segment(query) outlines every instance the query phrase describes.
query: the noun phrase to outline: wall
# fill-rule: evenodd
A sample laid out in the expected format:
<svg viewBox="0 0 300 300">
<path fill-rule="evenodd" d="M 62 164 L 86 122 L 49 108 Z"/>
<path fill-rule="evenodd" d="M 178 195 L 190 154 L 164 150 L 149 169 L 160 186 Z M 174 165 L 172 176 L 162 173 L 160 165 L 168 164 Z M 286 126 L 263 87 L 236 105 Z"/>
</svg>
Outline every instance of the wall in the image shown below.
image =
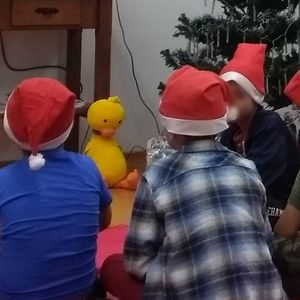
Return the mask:
<svg viewBox="0 0 300 300">
<path fill-rule="evenodd" d="M 200 0 L 153 0 L 149 1 L 145 0 L 119 0 L 121 14 L 126 32 L 128 42 L 132 50 L 136 64 L 137 74 L 143 95 L 150 107 L 156 112 L 159 98 L 157 88 L 160 81 L 164 81 L 170 72 L 165 66 L 160 54 L 161 50 L 167 48 L 185 47 L 187 42 L 172 38 L 174 27 L 180 14 L 184 12 L 190 16 L 198 16 L 204 13 L 212 12 L 210 5 L 204 8 L 204 1 Z M 137 94 L 132 78 L 129 59 L 120 36 L 120 30 L 115 18 L 113 30 L 113 47 L 112 56 L 113 60 L 112 71 L 112 93 L 119 94 L 122 98 L 127 108 L 127 121 L 120 132 L 119 139 L 124 146 L 128 149 L 133 145 L 138 145 L 145 146 L 146 140 L 151 136 L 156 135 L 156 130 L 152 119 L 138 99 Z"/>
<path fill-rule="evenodd" d="M 3 32 L 5 46 L 7 55 L 7 58 L 12 66 L 20 68 L 24 68 L 39 65 L 57 65 L 55 64 L 65 65 L 65 47 L 66 33 L 61 31 L 39 31 L 31 32 L 25 31 L 23 32 Z M 11 92 L 15 85 L 25 78 L 37 76 L 47 76 L 62 79 L 64 78 L 64 72 L 56 70 L 42 70 L 31 72 L 14 72 L 7 69 L 0 54 L 0 103 L 5 102 L 9 93 Z M 12 144 L 3 131 L 2 125 L 0 128 L 0 161 L 11 160 L 18 158 L 21 154 L 17 147 Z M 0 121 L 2 124 L 2 118 Z"/>
<path fill-rule="evenodd" d="M 166 68 L 160 56 L 160 50 L 167 48 L 185 47 L 185 41 L 171 38 L 179 16 L 183 12 L 190 16 L 197 16 L 211 11 L 210 4 L 205 8 L 204 1 L 192 0 L 119 0 L 121 16 L 129 45 L 133 53 L 136 65 L 136 71 L 143 96 L 151 108 L 156 112 L 158 101 L 157 87 L 159 82 L 165 80 L 171 70 Z M 156 130 L 152 119 L 139 100 L 133 80 L 130 65 L 130 61 L 122 40 L 121 34 L 114 7 L 113 35 L 112 40 L 112 76 L 111 95 L 120 95 L 125 105 L 127 113 L 127 118 L 118 135 L 119 140 L 124 149 L 128 150 L 134 145 L 145 146 L 148 138 L 156 134 Z M 5 44 L 9 60 L 14 66 L 23 67 L 44 64 L 65 64 L 65 54 L 66 36 L 65 32 L 52 31 L 50 32 L 19 32 L 5 33 Z M 83 99 L 93 100 L 93 85 L 94 43 L 93 30 L 88 30 L 84 32 L 83 62 L 82 79 L 84 87 Z M 63 78 L 61 71 L 53 70 L 45 70 L 37 72 L 17 73 L 9 71 L 5 68 L 2 58 L 0 58 L 0 101 L 4 101 L 8 92 L 23 78 L 40 75 Z M 9 143 L 0 130 L 0 160 L 17 158 L 18 152 Z M 82 124 L 81 137 L 84 135 L 86 128 L 83 120 Z M 221 10 L 217 6 L 216 13 Z"/>
</svg>

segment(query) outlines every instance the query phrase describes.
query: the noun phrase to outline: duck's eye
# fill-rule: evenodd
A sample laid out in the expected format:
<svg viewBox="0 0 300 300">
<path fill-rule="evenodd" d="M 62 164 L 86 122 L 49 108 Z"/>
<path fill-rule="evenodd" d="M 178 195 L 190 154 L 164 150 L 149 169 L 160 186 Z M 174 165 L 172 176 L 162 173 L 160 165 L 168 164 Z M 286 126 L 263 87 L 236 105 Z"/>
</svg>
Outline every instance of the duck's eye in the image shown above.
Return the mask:
<svg viewBox="0 0 300 300">
<path fill-rule="evenodd" d="M 104 123 L 107 123 L 109 121 L 106 119 L 104 119 Z"/>
<path fill-rule="evenodd" d="M 123 122 L 121 120 L 117 123 L 121 124 Z"/>
</svg>

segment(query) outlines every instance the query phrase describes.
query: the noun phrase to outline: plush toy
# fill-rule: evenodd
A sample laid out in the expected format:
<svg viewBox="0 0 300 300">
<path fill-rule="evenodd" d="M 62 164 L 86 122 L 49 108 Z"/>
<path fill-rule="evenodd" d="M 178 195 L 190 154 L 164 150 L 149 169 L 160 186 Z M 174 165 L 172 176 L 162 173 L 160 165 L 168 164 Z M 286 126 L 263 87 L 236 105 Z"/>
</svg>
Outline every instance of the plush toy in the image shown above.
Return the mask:
<svg viewBox="0 0 300 300">
<path fill-rule="evenodd" d="M 125 157 L 119 145 L 114 137 L 118 129 L 124 120 L 125 112 L 123 107 L 118 97 L 110 97 L 110 98 L 94 102 L 89 108 L 87 117 L 89 125 L 93 130 L 93 133 L 90 140 L 86 146 L 85 153 L 94 160 L 109 187 L 121 188 L 135 190 L 139 179 L 139 175 L 137 170 L 135 170 L 127 176 L 127 165 Z"/>
</svg>

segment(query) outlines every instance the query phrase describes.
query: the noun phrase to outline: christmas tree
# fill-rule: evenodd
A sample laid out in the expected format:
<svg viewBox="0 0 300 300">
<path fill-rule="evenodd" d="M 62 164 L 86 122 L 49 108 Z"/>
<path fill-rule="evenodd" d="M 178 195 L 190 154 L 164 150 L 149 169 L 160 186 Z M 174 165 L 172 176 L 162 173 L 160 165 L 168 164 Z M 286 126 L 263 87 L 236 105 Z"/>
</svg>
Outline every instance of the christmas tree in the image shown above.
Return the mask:
<svg viewBox="0 0 300 300">
<path fill-rule="evenodd" d="M 247 42 L 266 43 L 268 46 L 268 52 L 266 62 L 266 86 L 267 92 L 266 103 L 274 109 L 288 105 L 289 103 L 283 94 L 284 87 L 288 81 L 300 68 L 300 24 L 299 20 L 300 4 L 300 0 L 220 0 L 224 13 L 222 17 L 214 17 L 214 11 L 215 5 L 217 0 L 204 0 L 206 5 L 212 4 L 212 14 L 193 19 L 188 18 L 184 13 L 179 18 L 179 23 L 176 27 L 176 31 L 173 37 L 184 37 L 187 41 L 187 48 L 172 50 L 168 49 L 161 51 L 163 57 L 167 66 L 176 69 L 181 66 L 187 64 L 197 67 L 203 70 L 209 70 L 217 72 L 231 59 L 238 44 L 242 42 Z"/>
</svg>

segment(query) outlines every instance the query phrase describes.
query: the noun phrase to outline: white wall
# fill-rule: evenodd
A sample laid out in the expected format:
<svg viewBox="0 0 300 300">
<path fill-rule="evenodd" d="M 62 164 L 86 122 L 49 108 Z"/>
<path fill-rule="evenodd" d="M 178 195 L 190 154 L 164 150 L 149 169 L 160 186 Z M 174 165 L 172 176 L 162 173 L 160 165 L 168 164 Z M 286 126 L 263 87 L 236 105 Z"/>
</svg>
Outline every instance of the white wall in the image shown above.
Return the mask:
<svg viewBox="0 0 300 300">
<path fill-rule="evenodd" d="M 192 17 L 211 12 L 211 4 L 205 7 L 203 0 L 119 0 L 121 16 L 129 45 L 133 53 L 136 65 L 136 70 L 143 96 L 151 108 L 156 112 L 158 101 L 158 94 L 157 87 L 160 81 L 164 81 L 171 71 L 165 67 L 160 55 L 161 49 L 185 46 L 185 41 L 172 38 L 178 17 L 183 12 Z M 122 40 L 121 34 L 114 7 L 113 35 L 112 40 L 112 75 L 111 94 L 121 96 L 127 112 L 127 119 L 118 134 L 119 141 L 126 150 L 130 149 L 133 145 L 145 146 L 147 139 L 157 133 L 152 119 L 139 100 L 133 80 L 130 65 L 130 61 Z M 9 60 L 14 66 L 23 67 L 44 64 L 64 64 L 65 56 L 66 36 L 65 32 L 53 31 L 49 32 L 15 32 L 5 33 L 5 42 Z M 83 51 L 83 82 L 84 88 L 83 99 L 93 100 L 94 33 L 92 29 L 84 32 Z M 40 75 L 62 78 L 63 74 L 59 71 L 53 70 L 45 70 L 37 72 L 19 73 L 8 71 L 5 67 L 1 57 L 0 59 L 0 101 L 5 100 L 8 92 L 23 78 Z M 0 160 L 16 158 L 17 152 L 7 142 L 0 130 Z M 82 128 L 82 135 L 85 133 L 85 127 L 83 123 Z M 215 13 L 221 12 L 218 6 Z"/>
<path fill-rule="evenodd" d="M 66 33 L 62 31 L 35 31 L 33 32 L 25 31 L 23 32 L 4 32 L 4 42 L 7 54 L 7 58 L 12 66 L 22 68 L 30 67 L 32 66 L 49 64 L 54 65 L 59 64 L 64 65 L 66 54 L 65 48 Z M 55 78 L 64 79 L 64 72 L 56 70 L 42 70 L 31 72 L 14 72 L 7 69 L 4 63 L 1 54 L 0 57 L 0 103 L 6 102 L 7 94 L 11 92 L 15 85 L 25 78 L 36 76 L 47 76 Z M 17 147 L 12 144 L 6 136 L 1 125 L 0 128 L 0 160 L 10 160 L 18 158 L 21 154 Z M 2 125 L 2 118 L 0 121 Z"/>
<path fill-rule="evenodd" d="M 185 47 L 187 42 L 172 38 L 172 36 L 175 30 L 174 26 L 178 24 L 177 20 L 180 14 L 184 12 L 190 16 L 198 16 L 204 13 L 209 13 L 211 9 L 210 5 L 205 8 L 203 0 L 135 0 L 119 0 L 121 14 L 127 37 L 128 42 L 133 53 L 136 64 L 137 74 L 143 95 L 149 105 L 156 113 L 158 102 L 158 92 L 157 88 L 160 81 L 164 81 L 171 71 L 165 67 L 164 62 L 160 55 L 161 50 L 167 48 Z M 157 133 L 152 118 L 140 102 L 132 79 L 129 58 L 121 39 L 120 29 L 115 16 L 113 30 L 112 73 L 112 93 L 117 94 L 122 98 L 127 109 L 127 120 L 120 132 L 119 137 L 120 142 L 128 149 L 133 145 L 140 145 L 145 146 L 146 140 Z"/>
</svg>

